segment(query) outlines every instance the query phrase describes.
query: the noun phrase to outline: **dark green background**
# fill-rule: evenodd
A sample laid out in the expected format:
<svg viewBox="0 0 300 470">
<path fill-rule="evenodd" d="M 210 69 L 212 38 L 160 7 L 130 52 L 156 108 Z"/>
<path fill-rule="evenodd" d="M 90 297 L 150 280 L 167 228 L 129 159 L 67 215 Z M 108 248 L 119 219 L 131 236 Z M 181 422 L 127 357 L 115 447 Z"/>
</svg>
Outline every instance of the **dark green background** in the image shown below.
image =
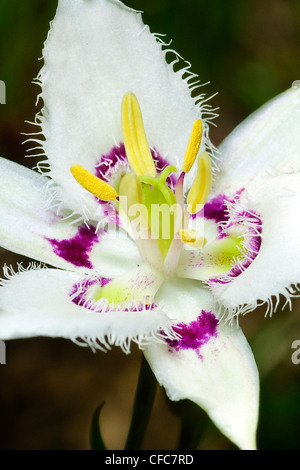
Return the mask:
<svg viewBox="0 0 300 470">
<path fill-rule="evenodd" d="M 246 116 L 266 101 L 290 86 L 294 80 L 299 80 L 300 0 L 150 0 L 128 0 L 126 5 L 144 11 L 144 19 L 153 32 L 166 33 L 166 41 L 173 39 L 171 47 L 193 64 L 192 70 L 205 82 L 210 82 L 206 87 L 207 95 L 219 94 L 211 100 L 212 107 L 219 107 L 218 128 L 212 128 L 211 137 L 216 146 Z M 99 353 L 95 355 L 64 340 L 32 339 L 7 342 L 7 364 L 0 367 L 0 449 L 85 449 L 89 447 L 88 430 L 92 412 L 103 399 L 107 404 L 103 412 L 104 435 L 111 448 L 120 448 L 125 438 L 139 366 L 140 354 L 135 348 L 129 358 L 116 349 L 106 355 Z M 0 79 L 5 81 L 7 89 L 6 104 L 0 106 L 0 155 L 33 166 L 32 160 L 24 159 L 23 132 L 32 131 L 24 120 L 33 120 L 36 110 L 34 106 L 39 87 L 30 83 L 40 70 L 42 45 L 46 37 L 49 23 L 55 14 L 56 0 L 0 0 Z M 258 435 L 260 449 L 300 449 L 300 367 L 291 363 L 291 344 L 294 339 L 300 339 L 299 304 L 295 302 L 293 312 L 279 310 L 272 320 L 264 318 L 262 310 L 249 315 L 240 321 L 253 348 L 262 377 L 261 412 Z M 159 392 L 144 447 L 155 449 L 175 449 L 180 420 L 170 413 L 162 392 Z M 219 449 L 234 448 L 214 427 L 206 425 L 200 448 Z M 21 258 L 1 250 L 3 262 L 14 263 Z"/>
</svg>

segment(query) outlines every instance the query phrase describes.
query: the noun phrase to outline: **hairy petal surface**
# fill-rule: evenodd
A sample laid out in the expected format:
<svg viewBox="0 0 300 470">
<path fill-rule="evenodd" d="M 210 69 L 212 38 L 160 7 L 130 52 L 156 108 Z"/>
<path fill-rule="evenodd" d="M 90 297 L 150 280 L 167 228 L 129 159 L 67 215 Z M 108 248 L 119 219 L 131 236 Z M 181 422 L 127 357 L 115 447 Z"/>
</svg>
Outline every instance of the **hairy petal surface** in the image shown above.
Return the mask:
<svg viewBox="0 0 300 470">
<path fill-rule="evenodd" d="M 122 347 L 125 352 L 129 352 L 130 341 L 135 341 L 141 346 L 148 342 L 161 339 L 160 335 L 161 329 L 170 331 L 170 320 L 162 311 L 153 304 L 149 305 L 128 300 L 123 305 L 115 303 L 113 306 L 108 298 L 101 298 L 96 304 L 91 297 L 91 292 L 101 286 L 105 289 L 109 284 L 110 280 L 103 278 L 85 278 L 77 274 L 53 269 L 43 269 L 41 270 L 31 270 L 16 274 L 8 280 L 2 282 L 0 304 L 0 338 L 5 339 L 11 339 L 38 336 L 61 337 L 81 342 L 85 345 L 89 345 L 94 349 L 105 349 L 114 344 Z M 151 294 L 151 288 L 145 282 L 145 290 L 141 284 L 141 280 L 145 274 L 144 271 L 136 271 L 135 278 L 132 272 L 127 280 L 133 285 L 139 283 L 139 292 L 141 296 Z"/>
<path fill-rule="evenodd" d="M 214 304 L 208 291 L 200 288 L 198 283 L 181 279 L 170 281 L 164 285 L 157 297 L 164 298 L 164 307 L 178 322 L 178 328 L 174 327 L 175 331 L 181 335 L 181 339 L 177 341 L 166 340 L 165 344 L 147 346 L 144 353 L 160 384 L 164 386 L 169 397 L 173 400 L 189 399 L 203 408 L 221 431 L 241 449 L 254 449 L 258 412 L 259 379 L 257 369 L 252 352 L 241 330 L 236 326 L 225 325 L 216 319 L 214 312 Z"/>
<path fill-rule="evenodd" d="M 188 80 L 194 76 L 186 70 L 186 79 L 182 79 L 185 70 L 174 72 L 172 64 L 168 65 L 165 58 L 167 52 L 162 50 L 161 41 L 151 34 L 148 27 L 143 24 L 140 13 L 131 10 L 116 0 L 60 0 L 44 50 L 45 64 L 38 78 L 42 87 L 41 96 L 45 104 L 39 119 L 46 141 L 41 143 L 49 160 L 51 176 L 57 185 L 55 190 L 63 205 L 81 213 L 90 218 L 98 209 L 97 202 L 79 186 L 70 173 L 70 165 L 81 164 L 93 173 L 102 155 L 106 155 L 122 141 L 121 124 L 121 104 L 124 94 L 130 90 L 135 93 L 139 101 L 149 144 L 173 164 L 183 157 L 194 120 L 201 117 L 201 107 L 196 105 L 197 98 L 191 98 Z M 204 121 L 204 137 L 202 147 L 208 143 L 207 126 Z"/>
<path fill-rule="evenodd" d="M 220 171 L 216 179 L 214 190 L 216 194 L 224 192 L 234 192 L 242 187 L 249 189 L 257 187 L 272 176 L 277 174 L 300 170 L 300 95 L 300 87 L 289 89 L 264 105 L 245 120 L 226 138 L 219 148 L 221 157 Z"/>
<path fill-rule="evenodd" d="M 74 271 L 88 272 L 92 270 L 101 271 L 102 275 L 112 277 L 118 275 L 135 266 L 139 261 L 139 254 L 132 240 L 128 239 L 121 230 L 117 231 L 111 229 L 107 232 L 83 225 L 71 224 L 69 219 L 64 219 L 48 209 L 44 188 L 48 180 L 44 177 L 35 172 L 8 160 L 0 158 L 0 243 L 3 248 L 53 266 Z"/>
<path fill-rule="evenodd" d="M 300 225 L 300 220 L 298 215 L 300 202 L 300 172 L 287 175 L 276 176 L 244 199 L 245 209 L 252 210 L 260 214 L 262 221 L 262 239 L 260 248 L 256 257 L 247 269 L 227 284 L 215 282 L 211 284 L 212 292 L 216 299 L 229 313 L 234 314 L 240 311 L 247 311 L 252 309 L 262 302 L 270 303 L 272 295 L 277 299 L 281 293 L 289 302 L 296 290 L 288 288 L 299 283 L 300 275 L 300 245 L 299 241 Z"/>
<path fill-rule="evenodd" d="M 8 160 L 0 158 L 0 216 L 1 220 L 0 229 L 0 242 L 2 247 L 12 251 L 58 267 L 71 267 L 64 260 L 59 258 L 53 251 L 50 246 L 45 237 L 58 238 L 69 238 L 75 235 L 77 228 L 64 221 L 54 213 L 46 208 L 46 198 L 43 190 L 48 180 L 44 177 L 35 172 Z"/>
</svg>

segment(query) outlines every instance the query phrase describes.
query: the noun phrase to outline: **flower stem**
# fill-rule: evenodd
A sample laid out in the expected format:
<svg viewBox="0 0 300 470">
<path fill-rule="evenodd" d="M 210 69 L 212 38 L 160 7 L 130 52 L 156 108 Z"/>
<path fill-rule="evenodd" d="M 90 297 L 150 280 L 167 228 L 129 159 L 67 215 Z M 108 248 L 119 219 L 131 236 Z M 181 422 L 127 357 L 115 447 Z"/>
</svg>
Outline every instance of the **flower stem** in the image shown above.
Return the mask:
<svg viewBox="0 0 300 470">
<path fill-rule="evenodd" d="M 180 433 L 178 446 L 178 450 L 196 450 L 201 439 L 204 429 L 204 423 L 206 422 L 202 415 L 200 416 L 196 413 L 194 417 L 188 419 L 185 417 L 182 418 L 181 423 L 181 429 Z"/>
<path fill-rule="evenodd" d="M 104 402 L 99 406 L 98 406 L 94 413 L 92 420 L 91 430 L 90 433 L 91 449 L 94 450 L 106 450 L 106 447 L 102 438 L 99 422 L 100 414 L 105 403 Z"/>
<path fill-rule="evenodd" d="M 148 424 L 151 413 L 155 395 L 156 387 L 156 379 L 149 366 L 144 356 L 143 355 L 135 398 L 132 418 L 128 435 L 125 447 L 125 450 L 138 450 L 141 448 Z"/>
<path fill-rule="evenodd" d="M 168 405 L 173 414 L 181 421 L 181 426 L 177 450 L 196 450 L 205 431 L 208 421 L 206 413 L 196 404 L 188 400 L 182 400 L 174 402 L 167 398 Z"/>
</svg>

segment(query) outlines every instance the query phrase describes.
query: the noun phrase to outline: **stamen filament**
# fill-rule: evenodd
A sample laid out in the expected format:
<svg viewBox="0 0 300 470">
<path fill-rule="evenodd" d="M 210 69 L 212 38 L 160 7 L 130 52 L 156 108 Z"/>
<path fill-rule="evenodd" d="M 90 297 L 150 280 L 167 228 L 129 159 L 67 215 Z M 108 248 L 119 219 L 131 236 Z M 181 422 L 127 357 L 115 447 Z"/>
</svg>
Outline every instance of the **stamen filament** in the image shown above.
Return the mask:
<svg viewBox="0 0 300 470">
<path fill-rule="evenodd" d="M 191 169 L 197 157 L 201 144 L 203 128 L 202 122 L 200 119 L 195 121 L 192 130 L 188 145 L 186 151 L 183 164 L 182 171 L 188 173 Z"/>
<path fill-rule="evenodd" d="M 80 165 L 73 165 L 70 169 L 73 176 L 80 185 L 92 194 L 102 200 L 107 201 L 114 201 L 117 197 L 117 193 L 115 189 L 111 186 L 91 173 Z"/>
<path fill-rule="evenodd" d="M 122 102 L 121 115 L 122 130 L 126 154 L 130 165 L 132 169 L 137 176 L 146 176 L 155 177 L 156 173 L 156 169 L 149 146 L 146 135 L 143 122 L 141 110 L 137 98 L 131 91 L 125 94 Z"/>
</svg>

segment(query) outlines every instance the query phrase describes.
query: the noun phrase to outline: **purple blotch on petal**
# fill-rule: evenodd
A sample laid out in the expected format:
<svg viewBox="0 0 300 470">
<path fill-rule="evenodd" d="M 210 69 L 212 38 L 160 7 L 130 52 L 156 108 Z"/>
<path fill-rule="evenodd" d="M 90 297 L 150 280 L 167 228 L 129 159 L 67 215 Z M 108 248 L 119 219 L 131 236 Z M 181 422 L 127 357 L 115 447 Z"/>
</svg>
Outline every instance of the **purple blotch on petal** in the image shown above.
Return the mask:
<svg viewBox="0 0 300 470">
<path fill-rule="evenodd" d="M 225 221 L 227 221 L 229 217 L 227 212 L 226 210 L 227 208 L 226 203 L 227 199 L 226 195 L 221 194 L 214 198 L 210 201 L 205 204 L 204 209 L 204 217 L 207 219 L 213 220 L 217 223 Z"/>
<path fill-rule="evenodd" d="M 100 161 L 96 166 L 96 176 L 108 183 L 110 179 L 114 174 L 120 167 L 120 166 L 129 167 L 129 165 L 126 154 L 124 144 L 120 142 L 120 145 L 113 147 L 109 153 L 100 157 Z"/>
<path fill-rule="evenodd" d="M 75 236 L 69 239 L 60 240 L 48 238 L 44 238 L 51 243 L 54 253 L 68 262 L 78 267 L 83 267 L 91 269 L 94 267 L 90 261 L 88 253 L 90 252 L 94 244 L 94 243 L 98 241 L 98 236 L 96 233 L 95 227 L 90 226 L 89 228 L 83 225 L 78 228 L 78 232 Z"/>
<path fill-rule="evenodd" d="M 199 352 L 200 348 L 205 344 L 213 337 L 217 337 L 217 329 L 218 321 L 213 313 L 202 310 L 201 314 L 197 318 L 196 320 L 188 324 L 180 323 L 175 326 L 173 326 L 173 330 L 182 337 L 178 340 L 174 340 L 166 339 L 166 341 L 169 345 L 169 346 L 177 351 L 184 349 L 192 349 L 197 353 L 199 357 L 202 357 Z"/>
<path fill-rule="evenodd" d="M 244 190 L 244 188 L 238 190 L 234 196 L 235 197 L 229 197 L 224 194 L 220 194 L 206 202 L 203 209 L 197 213 L 192 215 L 193 219 L 199 216 L 204 217 L 209 220 L 213 220 L 217 223 L 225 222 L 229 220 L 229 216 L 227 208 L 227 203 L 231 203 L 235 202 L 239 200 L 240 196 Z"/>
</svg>

